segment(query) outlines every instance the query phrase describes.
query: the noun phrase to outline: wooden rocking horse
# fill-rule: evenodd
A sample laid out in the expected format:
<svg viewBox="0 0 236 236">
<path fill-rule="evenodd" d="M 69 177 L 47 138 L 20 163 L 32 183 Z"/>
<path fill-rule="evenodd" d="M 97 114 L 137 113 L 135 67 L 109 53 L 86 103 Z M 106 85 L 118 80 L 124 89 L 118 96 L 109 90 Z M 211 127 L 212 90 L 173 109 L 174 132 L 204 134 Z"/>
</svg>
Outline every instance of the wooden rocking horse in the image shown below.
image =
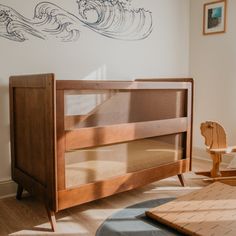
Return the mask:
<svg viewBox="0 0 236 236">
<path fill-rule="evenodd" d="M 211 157 L 213 162 L 211 171 L 203 172 L 196 172 L 196 174 L 211 177 L 206 181 L 219 181 L 231 184 L 236 184 L 236 169 L 228 170 L 220 170 L 220 164 L 222 160 L 222 155 L 227 154 L 234 152 L 236 152 L 236 146 L 228 147 L 227 144 L 226 134 L 224 129 L 221 125 L 216 122 L 211 121 L 207 121 L 203 123 L 202 123 L 200 128 L 202 136 L 205 138 L 206 151 L 210 154 Z"/>
</svg>

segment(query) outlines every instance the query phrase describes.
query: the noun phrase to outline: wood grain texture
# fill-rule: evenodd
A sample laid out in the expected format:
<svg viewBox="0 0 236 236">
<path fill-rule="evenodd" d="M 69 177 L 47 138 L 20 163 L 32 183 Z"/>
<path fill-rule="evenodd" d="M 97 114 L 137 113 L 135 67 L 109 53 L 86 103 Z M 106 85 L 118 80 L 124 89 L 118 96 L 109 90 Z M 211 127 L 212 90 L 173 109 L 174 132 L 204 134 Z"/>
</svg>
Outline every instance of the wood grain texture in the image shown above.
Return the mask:
<svg viewBox="0 0 236 236">
<path fill-rule="evenodd" d="M 227 148 L 227 142 L 226 133 L 224 129 L 219 123 L 212 121 L 208 121 L 201 123 L 201 124 L 200 128 L 202 136 L 205 138 L 205 145 L 210 149 L 222 149 Z"/>
<path fill-rule="evenodd" d="M 224 129 L 219 123 L 212 121 L 207 121 L 202 123 L 200 127 L 201 133 L 205 140 L 206 150 L 210 155 L 212 159 L 212 168 L 210 172 L 206 172 L 205 175 L 211 177 L 210 181 L 214 181 L 215 180 L 220 181 L 220 177 L 222 176 L 222 181 L 225 181 L 225 177 L 231 176 L 232 177 L 232 173 L 236 172 L 228 170 L 229 174 L 227 174 L 227 170 L 226 170 L 222 172 L 220 170 L 220 164 L 222 160 L 222 155 L 226 153 L 230 153 L 236 151 L 235 147 L 228 147 L 227 144 L 227 138 L 226 133 Z M 231 178 L 230 178 L 231 181 L 233 179 Z M 235 175 L 235 179 L 236 181 L 236 177 Z"/>
<path fill-rule="evenodd" d="M 52 209 L 56 210 L 56 194 L 57 192 L 55 186 L 56 179 L 55 174 L 55 165 L 56 161 L 55 152 L 55 115 L 54 92 L 55 88 L 54 83 L 54 78 L 53 74 L 44 74 L 46 75 L 23 76 L 10 77 L 10 102 L 11 130 L 12 169 L 12 178 L 24 188 L 38 196 L 40 198 L 45 200 Z M 35 189 L 39 186 L 39 189 Z"/>
<path fill-rule="evenodd" d="M 102 199 L 81 205 L 61 211 L 57 214 L 57 229 L 56 233 L 52 233 L 50 224 L 46 216 L 44 205 L 31 196 L 26 196 L 19 202 L 13 197 L 2 199 L 0 199 L 0 236 L 16 235 L 47 236 L 51 234 L 59 236 L 77 235 L 86 236 L 94 236 L 97 230 L 104 221 L 113 214 L 129 206 L 146 201 L 155 199 L 179 197 L 201 188 L 208 184 L 202 181 L 202 176 L 197 176 L 192 173 L 185 173 L 185 179 L 188 187 L 180 187 L 176 177 L 173 177 L 161 180 L 137 189 L 121 193 Z M 208 169 L 211 167 L 211 163 L 207 161 L 193 159 L 193 171 L 198 171 L 204 169 Z"/>
<path fill-rule="evenodd" d="M 48 198 L 45 203 L 48 204 L 49 209 L 55 212 L 58 210 L 57 181 L 57 170 L 56 168 L 57 164 L 56 141 L 56 91 L 54 74 L 50 74 L 46 76 L 46 90 L 45 99 L 46 97 L 45 106 L 45 116 L 46 120 L 45 125 L 45 137 L 44 139 L 46 151 L 45 159 L 46 165 L 46 177 L 47 183 L 46 188 Z"/>
<path fill-rule="evenodd" d="M 184 82 L 188 84 L 187 89 L 187 103 L 186 110 L 187 114 L 186 115 L 188 119 L 188 131 L 186 134 L 186 156 L 190 158 L 191 158 L 192 154 L 192 135 L 193 129 L 192 131 L 193 121 L 193 117 L 194 89 L 194 80 L 191 78 L 165 78 L 161 79 L 153 78 L 145 78 L 143 79 L 136 79 L 136 81 L 141 82 L 149 82 L 147 81 L 154 82 L 165 82 L 169 83 L 176 82 Z M 190 164 L 190 170 L 192 169 L 191 162 Z"/>
<path fill-rule="evenodd" d="M 188 126 L 186 136 L 186 158 L 192 158 L 192 144 L 193 122 L 193 108 L 194 84 L 193 79 L 190 83 L 190 89 L 188 89 L 187 94 L 187 110 Z M 190 171 L 191 169 L 191 161 L 190 163 Z"/>
<path fill-rule="evenodd" d="M 57 80 L 56 85 L 58 90 L 94 90 L 115 89 L 131 90 L 138 89 L 147 89 L 151 90 L 156 89 L 187 89 L 191 86 L 189 82 L 190 81 L 180 81 L 182 80 L 176 81 L 174 80 L 170 82 L 162 80 L 158 81 L 159 80 L 151 81 L 146 80 L 148 81 L 146 83 L 142 82 L 134 81 L 98 81 L 86 80 L 88 81 L 82 80 Z"/>
<path fill-rule="evenodd" d="M 183 174 L 179 174 L 177 175 L 180 182 L 183 187 L 185 187 L 185 182 Z"/>
<path fill-rule="evenodd" d="M 174 228 L 188 235 L 204 236 L 213 235 L 220 235 L 234 236 L 236 232 L 235 226 L 236 222 L 236 213 L 235 215 L 236 202 L 235 198 L 236 192 L 236 188 L 222 183 L 216 182 L 202 189 L 178 198 L 175 200 L 168 203 L 147 211 L 148 216 L 158 221 Z"/>
<path fill-rule="evenodd" d="M 70 130 L 81 128 L 101 127 L 111 125 L 134 123 L 143 122 L 154 121 L 178 118 L 187 116 L 187 90 L 160 90 L 154 89 L 152 90 L 107 90 L 107 92 L 95 90 L 94 91 L 78 90 L 79 95 L 74 95 L 72 104 L 67 102 L 69 98 L 66 94 L 66 101 L 67 107 L 70 105 L 78 109 L 72 114 L 77 114 L 79 115 L 65 117 L 65 127 L 74 123 L 74 127 L 71 127 Z"/>
<path fill-rule="evenodd" d="M 57 107 L 56 112 L 56 120 L 57 128 L 56 126 L 57 134 L 57 184 L 58 190 L 64 190 L 65 188 L 65 144 L 64 123 L 64 91 L 62 90 L 57 90 L 56 93 L 56 103 Z"/>
<path fill-rule="evenodd" d="M 73 131 L 67 131 L 65 136 L 66 140 L 66 151 L 82 148 L 103 145 L 114 143 L 125 142 L 140 139 L 151 137 L 158 136 L 173 134 L 177 133 L 186 132 L 188 123 L 186 118 L 176 118 L 174 119 L 170 119 L 155 121 L 142 122 L 123 124 L 113 125 L 102 127 L 98 127 L 78 129 Z"/>
<path fill-rule="evenodd" d="M 55 216 L 55 212 L 51 210 L 46 205 L 46 210 L 49 220 L 51 227 L 53 232 L 56 232 L 57 228 L 56 220 Z"/>
<path fill-rule="evenodd" d="M 45 202 L 49 210 L 53 213 L 66 208 L 135 188 L 167 177 L 184 173 L 191 168 L 192 120 L 192 109 L 193 81 L 188 79 L 176 80 L 128 81 L 55 81 L 53 74 L 40 75 L 18 76 L 10 77 L 10 105 L 11 127 L 12 172 L 13 179 L 25 189 Z M 151 137 L 166 135 L 167 134 L 181 134 L 182 140 L 177 140 L 176 145 L 184 151 L 183 160 L 170 163 L 166 165 L 149 168 L 130 173 L 110 179 L 82 185 L 72 189 L 65 189 L 65 151 L 85 147 L 91 147 Z M 128 120 L 123 123 L 116 119 L 114 124 L 100 125 L 98 116 L 88 122 L 91 114 L 85 117 L 89 125 L 98 122 L 98 126 L 81 127 L 72 131 L 65 130 L 66 123 L 64 103 L 66 94 L 68 90 L 87 91 L 108 91 L 112 93 L 117 90 L 130 93 L 130 101 L 131 110 L 128 114 Z M 158 102 L 155 107 L 156 98 L 153 93 L 161 93 L 161 90 L 165 95 L 165 101 L 161 104 L 158 111 Z M 145 109 L 138 113 L 139 104 Z M 152 109 L 148 108 L 148 104 L 152 104 Z M 134 91 L 140 91 L 138 96 Z M 139 117 L 138 121 L 130 122 L 134 120 Z M 118 107 L 116 102 L 113 107 Z M 172 106 L 177 107 L 173 111 Z M 97 112 L 97 108 L 92 111 Z M 49 219 L 53 222 L 54 218 Z"/>
<path fill-rule="evenodd" d="M 71 188 L 86 184 L 119 176 L 129 173 L 153 167 L 171 163 L 178 160 L 182 160 L 184 155 L 181 143 L 176 144 L 176 140 L 181 140 L 181 134 L 174 134 L 176 135 L 161 136 L 124 143 L 117 143 L 115 144 L 88 148 L 66 153 L 65 155 L 66 163 L 66 187 Z"/>
<path fill-rule="evenodd" d="M 133 189 L 161 179 L 180 174 L 185 172 L 189 170 L 189 160 L 183 160 L 175 162 L 166 165 L 162 165 L 157 167 L 150 168 L 135 172 L 116 177 L 102 181 L 94 182 L 96 183 L 85 184 L 80 186 L 76 188 L 68 189 L 63 191 L 59 191 L 59 208 L 60 210 L 80 204 L 82 204 L 94 200 L 102 198 L 121 192 Z"/>
</svg>

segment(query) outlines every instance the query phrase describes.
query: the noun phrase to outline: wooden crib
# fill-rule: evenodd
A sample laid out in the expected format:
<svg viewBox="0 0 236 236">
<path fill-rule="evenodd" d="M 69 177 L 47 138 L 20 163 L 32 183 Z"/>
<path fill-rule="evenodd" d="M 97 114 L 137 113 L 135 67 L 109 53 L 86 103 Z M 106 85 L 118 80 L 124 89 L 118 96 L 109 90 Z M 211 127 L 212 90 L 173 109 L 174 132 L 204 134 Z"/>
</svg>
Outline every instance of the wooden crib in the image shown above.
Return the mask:
<svg viewBox="0 0 236 236">
<path fill-rule="evenodd" d="M 182 173 L 191 170 L 192 115 L 193 79 L 156 79 L 129 81 L 85 81 L 55 80 L 53 74 L 42 74 L 40 75 L 14 76 L 10 77 L 10 105 L 12 178 L 18 184 L 17 199 L 21 198 L 23 189 L 44 201 L 53 231 L 55 228 L 55 213 L 61 210 L 118 193 L 136 188 L 161 179 L 177 175 L 183 185 Z"/>
</svg>

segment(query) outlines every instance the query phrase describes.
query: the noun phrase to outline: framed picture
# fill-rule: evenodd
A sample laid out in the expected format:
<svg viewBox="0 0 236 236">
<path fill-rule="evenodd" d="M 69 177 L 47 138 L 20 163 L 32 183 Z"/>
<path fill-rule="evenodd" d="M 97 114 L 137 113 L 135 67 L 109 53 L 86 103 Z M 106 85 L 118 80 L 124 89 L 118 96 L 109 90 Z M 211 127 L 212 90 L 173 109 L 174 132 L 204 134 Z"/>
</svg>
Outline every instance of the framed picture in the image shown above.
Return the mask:
<svg viewBox="0 0 236 236">
<path fill-rule="evenodd" d="M 222 1 L 217 1 L 204 4 L 204 10 L 203 29 L 203 34 L 205 35 L 212 34 L 225 33 L 226 29 L 226 0 L 220 0 Z"/>
</svg>

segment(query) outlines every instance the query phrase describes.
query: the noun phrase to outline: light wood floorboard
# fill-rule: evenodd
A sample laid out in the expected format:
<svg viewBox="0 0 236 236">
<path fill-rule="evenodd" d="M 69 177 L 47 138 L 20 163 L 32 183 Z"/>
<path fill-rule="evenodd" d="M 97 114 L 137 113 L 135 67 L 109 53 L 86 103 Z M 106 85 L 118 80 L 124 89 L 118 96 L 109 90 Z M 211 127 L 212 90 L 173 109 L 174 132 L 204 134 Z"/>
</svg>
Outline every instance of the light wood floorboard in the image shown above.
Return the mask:
<svg viewBox="0 0 236 236">
<path fill-rule="evenodd" d="M 176 197 L 190 192 L 207 185 L 201 181 L 203 177 L 194 175 L 193 173 L 184 174 L 187 185 L 187 187 L 181 187 L 177 177 L 169 178 L 129 192 L 119 194 L 100 200 L 65 210 L 57 214 L 57 232 L 53 234 L 50 230 L 50 227 L 45 209 L 43 205 L 30 196 L 23 197 L 22 201 L 18 201 L 13 197 L 0 200 L 0 236 L 11 235 L 26 235 L 30 236 L 43 235 L 61 235 L 59 236 L 68 235 L 94 236 L 97 229 L 108 216 L 128 206 L 144 201 L 152 199 L 171 197 Z M 211 163 L 206 161 L 194 160 L 193 165 L 193 170 L 209 170 Z"/>
</svg>

